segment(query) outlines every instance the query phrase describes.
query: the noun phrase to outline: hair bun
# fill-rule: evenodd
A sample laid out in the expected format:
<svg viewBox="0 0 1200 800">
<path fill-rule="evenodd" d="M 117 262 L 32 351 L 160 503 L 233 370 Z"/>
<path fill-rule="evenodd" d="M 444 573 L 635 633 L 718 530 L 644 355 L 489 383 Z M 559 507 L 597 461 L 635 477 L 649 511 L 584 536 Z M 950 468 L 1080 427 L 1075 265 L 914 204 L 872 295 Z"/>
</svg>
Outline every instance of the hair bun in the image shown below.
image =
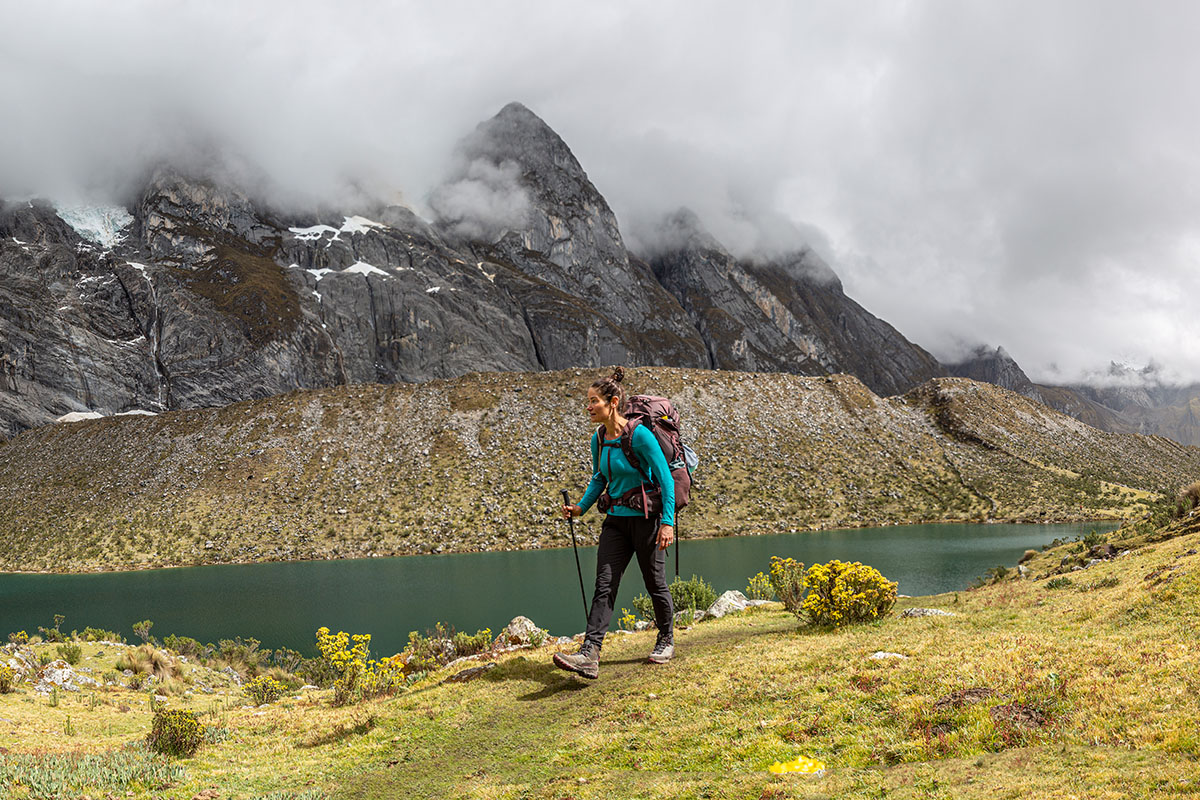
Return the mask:
<svg viewBox="0 0 1200 800">
<path fill-rule="evenodd" d="M 621 366 L 617 366 L 613 368 L 613 372 L 610 378 L 613 382 L 618 383 L 622 382 L 624 375 L 624 370 Z"/>
</svg>

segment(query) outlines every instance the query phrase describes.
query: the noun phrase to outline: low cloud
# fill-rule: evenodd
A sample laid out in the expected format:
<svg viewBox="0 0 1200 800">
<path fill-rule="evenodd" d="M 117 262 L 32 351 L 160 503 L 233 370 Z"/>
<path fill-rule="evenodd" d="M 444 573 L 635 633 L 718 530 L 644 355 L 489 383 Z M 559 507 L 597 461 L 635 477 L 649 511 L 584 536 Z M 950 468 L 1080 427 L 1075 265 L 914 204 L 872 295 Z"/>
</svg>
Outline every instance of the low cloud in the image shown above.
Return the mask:
<svg viewBox="0 0 1200 800">
<path fill-rule="evenodd" d="M 515 161 L 504 161 L 497 165 L 485 158 L 475 158 L 463 168 L 459 177 L 453 178 L 433 191 L 428 203 L 439 221 L 448 226 L 453 233 L 461 238 L 493 241 L 506 230 L 519 229 L 525 225 L 531 208 L 530 196 L 520 182 L 521 168 Z"/>
<path fill-rule="evenodd" d="M 682 207 L 692 208 L 712 234 L 738 257 L 761 257 L 809 247 L 840 276 L 848 294 L 940 358 L 976 342 L 1002 346 L 1038 381 L 1100 380 L 1110 362 L 1158 366 L 1158 374 L 1181 380 L 1200 379 L 1200 323 L 1189 301 L 1200 293 L 1200 182 L 1200 51 L 1193 42 L 1200 6 L 1180 0 L 1145 5 L 1116 0 L 986 3 L 800 3 L 766 0 L 752 7 L 700 0 L 625 5 L 524 0 L 331 6 L 306 0 L 247 5 L 48 2 L 8 6 L 0 35 L 0 197 L 41 195 L 62 202 L 125 200 L 157 163 L 220 163 L 254 195 L 288 207 L 401 199 L 426 217 L 439 213 L 469 234 L 515 225 L 523 207 L 510 170 L 460 163 L 454 144 L 511 100 L 522 101 L 561 135 L 615 211 L 631 248 L 645 248 L 656 221 Z"/>
</svg>

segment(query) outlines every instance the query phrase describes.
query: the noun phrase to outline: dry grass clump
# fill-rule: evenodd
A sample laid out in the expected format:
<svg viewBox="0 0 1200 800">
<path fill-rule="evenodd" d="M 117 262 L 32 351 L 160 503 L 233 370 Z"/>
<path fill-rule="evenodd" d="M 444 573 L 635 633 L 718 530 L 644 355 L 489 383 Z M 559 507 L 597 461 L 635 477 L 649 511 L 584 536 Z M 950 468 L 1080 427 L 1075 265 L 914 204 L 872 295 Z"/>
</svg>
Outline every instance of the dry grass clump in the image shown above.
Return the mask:
<svg viewBox="0 0 1200 800">
<path fill-rule="evenodd" d="M 169 652 L 157 648 L 149 644 L 144 644 L 128 651 L 119 657 L 115 665 L 118 670 L 131 670 L 135 675 L 140 674 L 151 675 L 160 681 L 182 678 L 182 668 Z"/>
<path fill-rule="evenodd" d="M 1178 496 L 1178 501 L 1180 506 L 1181 516 L 1196 508 L 1200 507 L 1200 481 L 1195 481 L 1180 489 Z"/>
</svg>

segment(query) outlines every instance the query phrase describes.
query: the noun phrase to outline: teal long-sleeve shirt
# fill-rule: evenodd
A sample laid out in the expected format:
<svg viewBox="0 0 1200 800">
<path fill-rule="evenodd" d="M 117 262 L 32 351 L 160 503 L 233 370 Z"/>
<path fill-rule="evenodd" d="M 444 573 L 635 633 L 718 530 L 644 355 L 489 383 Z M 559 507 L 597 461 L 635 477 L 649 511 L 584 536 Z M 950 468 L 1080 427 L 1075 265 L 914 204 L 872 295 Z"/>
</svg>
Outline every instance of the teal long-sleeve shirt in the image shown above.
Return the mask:
<svg viewBox="0 0 1200 800">
<path fill-rule="evenodd" d="M 607 486 L 610 497 L 616 498 L 643 482 L 645 478 L 627 459 L 619 444 L 619 439 L 605 440 L 609 446 L 600 447 L 601 430 L 596 431 L 591 440 L 593 475 L 579 504 L 582 514 L 592 507 Z M 663 505 L 661 524 L 674 526 L 675 501 L 674 496 L 674 482 L 662 450 L 653 433 L 641 424 L 634 429 L 631 439 L 632 450 L 644 469 L 648 468 L 653 484 L 660 488 Z M 623 506 L 613 506 L 608 513 L 619 516 L 642 516 L 642 512 Z"/>
</svg>

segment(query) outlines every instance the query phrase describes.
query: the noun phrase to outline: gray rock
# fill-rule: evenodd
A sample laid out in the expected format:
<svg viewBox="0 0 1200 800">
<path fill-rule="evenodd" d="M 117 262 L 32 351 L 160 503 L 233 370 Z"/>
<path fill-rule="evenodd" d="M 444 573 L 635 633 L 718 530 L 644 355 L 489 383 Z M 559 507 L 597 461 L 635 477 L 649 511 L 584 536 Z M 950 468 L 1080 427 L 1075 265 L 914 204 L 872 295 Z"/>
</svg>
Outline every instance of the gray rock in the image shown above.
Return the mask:
<svg viewBox="0 0 1200 800">
<path fill-rule="evenodd" d="M 464 683 L 475 679 L 485 674 L 489 671 L 497 667 L 497 663 L 490 662 L 483 665 L 463 670 L 453 675 L 446 679 L 445 683 Z"/>
<path fill-rule="evenodd" d="M 533 621 L 523 616 L 517 616 L 503 629 L 494 643 L 498 646 L 528 645 L 538 642 L 544 642 L 548 637 L 547 631 L 538 628 Z"/>
<path fill-rule="evenodd" d="M 705 618 L 721 618 L 728 614 L 745 610 L 747 606 L 747 599 L 740 591 L 730 590 L 722 594 L 705 612 Z"/>
<path fill-rule="evenodd" d="M 936 616 L 956 616 L 955 613 L 940 609 L 926 608 L 911 608 L 904 611 L 899 615 L 903 618 L 912 618 Z"/>
<path fill-rule="evenodd" d="M 94 679 L 78 674 L 65 660 L 55 660 L 45 666 L 33 691 L 44 694 L 51 692 L 54 688 L 70 691 L 79 691 L 84 687 L 95 687 L 99 685 Z"/>
<path fill-rule="evenodd" d="M 906 660 L 910 657 L 902 654 L 884 651 L 877 651 L 868 656 L 872 660 Z"/>
</svg>

